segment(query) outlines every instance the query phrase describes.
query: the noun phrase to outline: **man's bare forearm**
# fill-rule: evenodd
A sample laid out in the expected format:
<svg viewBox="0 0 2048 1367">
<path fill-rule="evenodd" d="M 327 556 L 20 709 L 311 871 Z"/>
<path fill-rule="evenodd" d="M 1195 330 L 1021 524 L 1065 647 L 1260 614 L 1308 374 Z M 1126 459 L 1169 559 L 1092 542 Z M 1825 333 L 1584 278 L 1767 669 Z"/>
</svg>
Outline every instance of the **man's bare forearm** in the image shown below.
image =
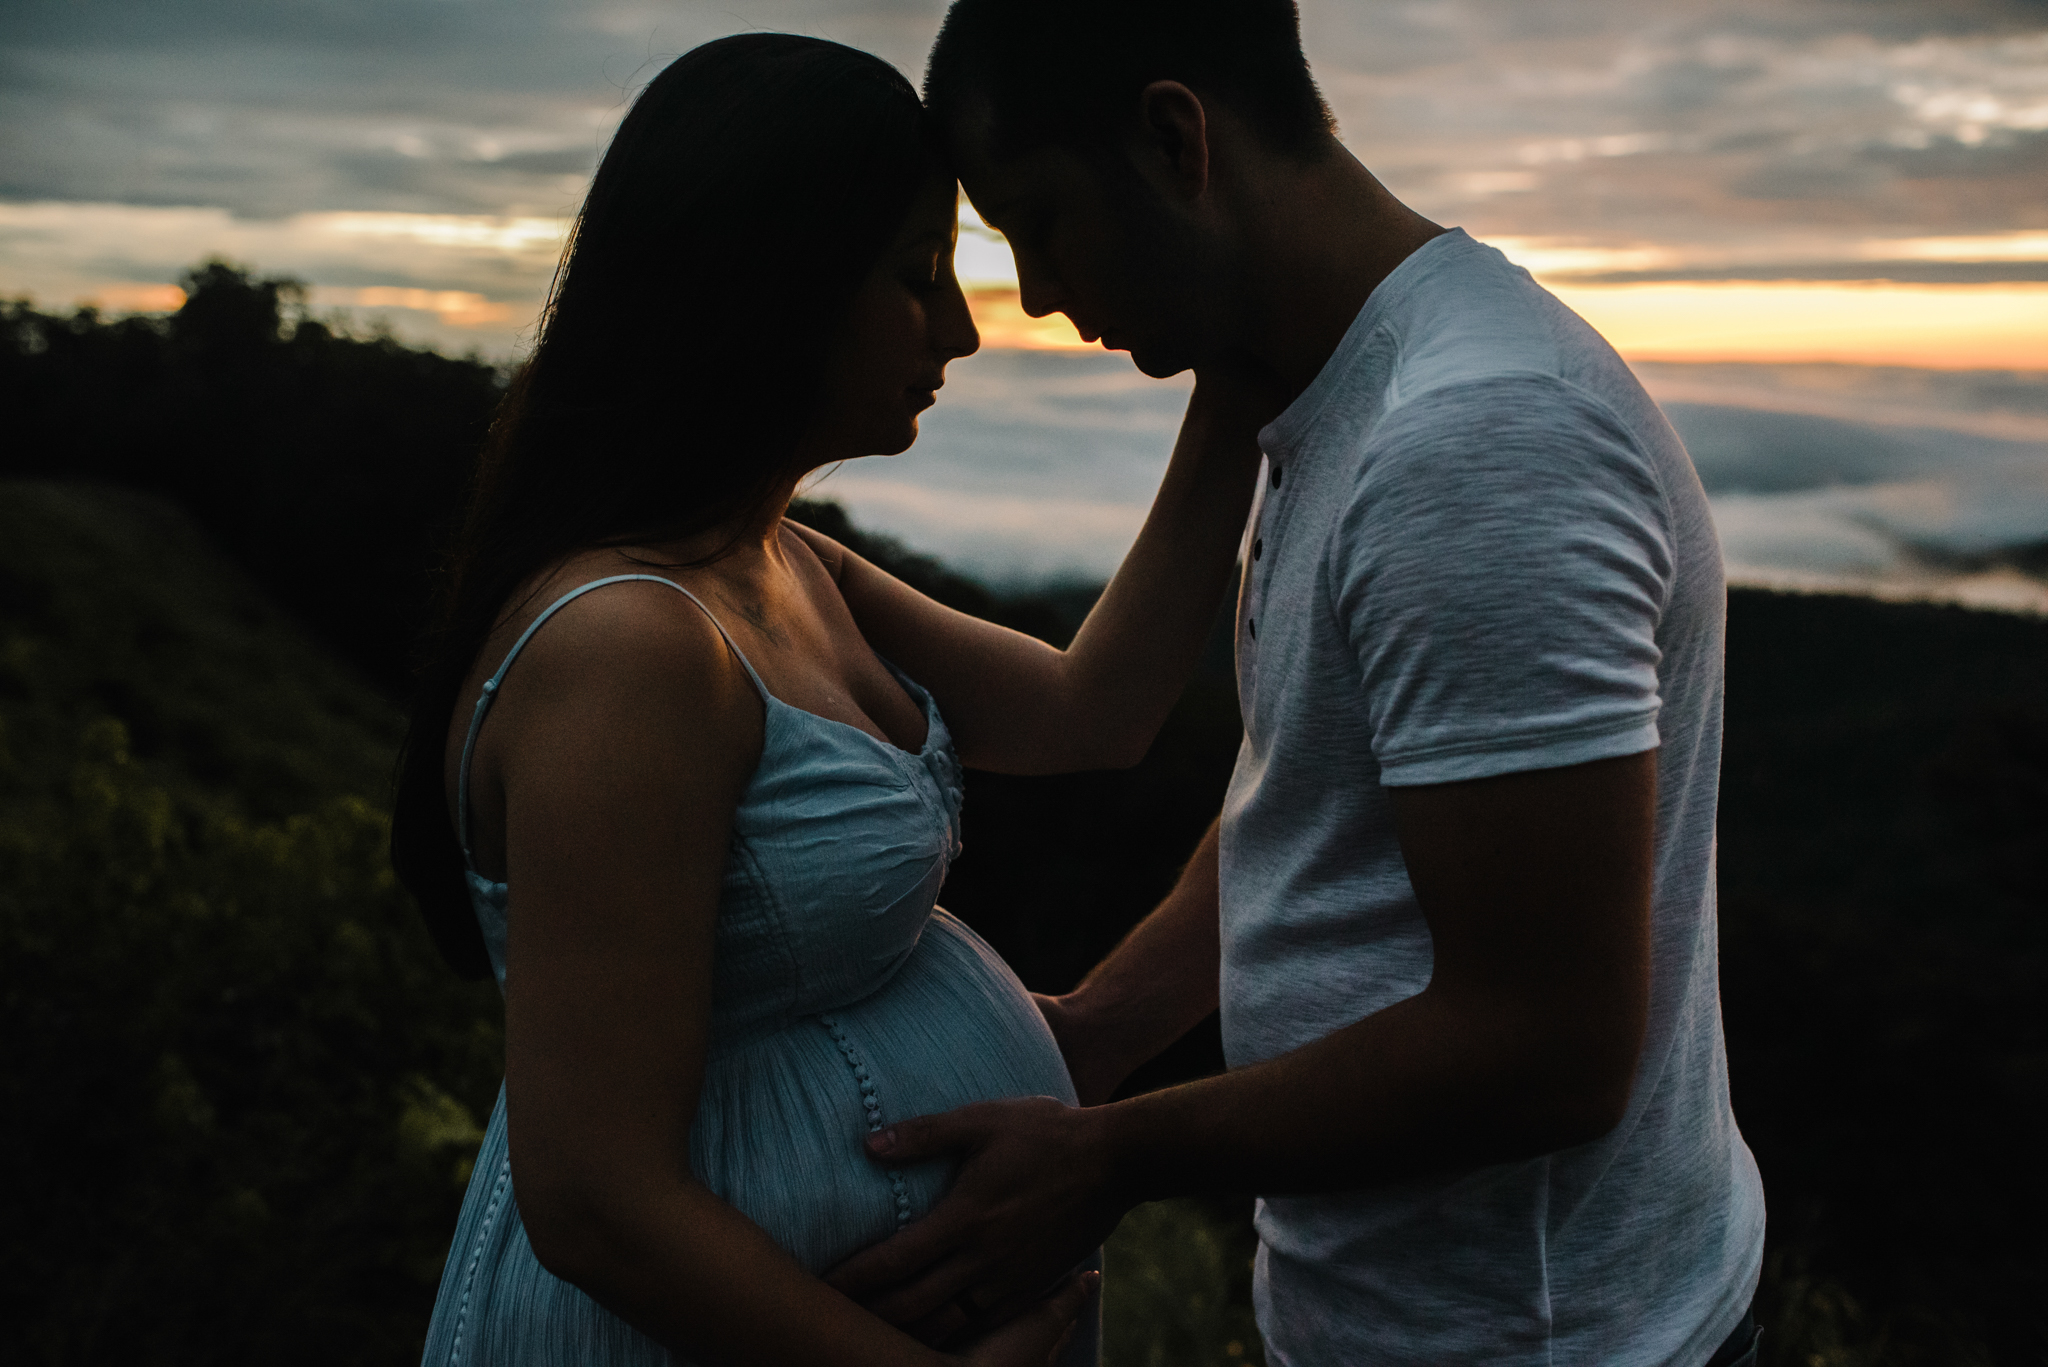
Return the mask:
<svg viewBox="0 0 2048 1367">
<path fill-rule="evenodd" d="M 1648 1016 L 1656 753 L 1646 753 L 1574 766 L 1393 792 L 1393 807 L 1411 878 L 1430 925 L 1435 966 L 1426 989 L 1297 1050 L 1228 1074 L 1120 1103 L 1095 1117 L 1119 1180 L 1137 1200 L 1209 1187 L 1278 1194 L 1335 1189 L 1517 1159 L 1588 1141 L 1617 1124 L 1626 1107 Z"/>
<path fill-rule="evenodd" d="M 1426 991 L 1330 1036 L 1271 1061 L 1124 1101 L 1102 1110 L 1099 1141 L 1125 1200 L 1142 1201 L 1202 1191 L 1255 1190 L 1270 1196 L 1339 1190 L 1530 1157 L 1599 1136 L 1618 1119 L 1579 1081 L 1572 1060 L 1513 1017 L 1486 1004 Z"/>
<path fill-rule="evenodd" d="M 1220 965 L 1218 827 L 1213 821 L 1172 891 L 1074 991 L 1047 1004 L 1047 1014 L 1066 1051 L 1084 1104 L 1103 1102 L 1131 1072 L 1175 1042 L 1217 1007 Z"/>
</svg>

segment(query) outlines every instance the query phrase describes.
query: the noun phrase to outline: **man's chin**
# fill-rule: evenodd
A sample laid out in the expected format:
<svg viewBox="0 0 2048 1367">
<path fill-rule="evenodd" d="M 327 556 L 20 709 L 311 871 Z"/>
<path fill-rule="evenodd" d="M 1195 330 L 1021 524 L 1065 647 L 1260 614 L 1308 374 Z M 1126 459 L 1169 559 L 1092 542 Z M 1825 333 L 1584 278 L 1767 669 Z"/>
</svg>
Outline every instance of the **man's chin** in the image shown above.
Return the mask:
<svg viewBox="0 0 2048 1367">
<path fill-rule="evenodd" d="M 1167 379 L 1184 372 L 1193 366 L 1192 359 L 1179 352 L 1152 345 L 1139 345 L 1128 348 L 1128 352 L 1135 367 L 1150 378 Z"/>
</svg>

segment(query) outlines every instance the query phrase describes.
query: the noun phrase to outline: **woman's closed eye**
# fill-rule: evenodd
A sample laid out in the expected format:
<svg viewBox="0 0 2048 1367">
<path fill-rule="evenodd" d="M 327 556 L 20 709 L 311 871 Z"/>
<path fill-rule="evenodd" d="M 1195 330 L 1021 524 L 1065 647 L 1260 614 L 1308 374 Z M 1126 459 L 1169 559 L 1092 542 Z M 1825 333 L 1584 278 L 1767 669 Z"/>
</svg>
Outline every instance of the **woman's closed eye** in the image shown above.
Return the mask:
<svg viewBox="0 0 2048 1367">
<path fill-rule="evenodd" d="M 906 274 L 905 283 L 914 290 L 921 292 L 929 291 L 938 287 L 944 279 L 950 264 L 946 253 L 936 250 L 927 254 L 920 255 Z"/>
</svg>

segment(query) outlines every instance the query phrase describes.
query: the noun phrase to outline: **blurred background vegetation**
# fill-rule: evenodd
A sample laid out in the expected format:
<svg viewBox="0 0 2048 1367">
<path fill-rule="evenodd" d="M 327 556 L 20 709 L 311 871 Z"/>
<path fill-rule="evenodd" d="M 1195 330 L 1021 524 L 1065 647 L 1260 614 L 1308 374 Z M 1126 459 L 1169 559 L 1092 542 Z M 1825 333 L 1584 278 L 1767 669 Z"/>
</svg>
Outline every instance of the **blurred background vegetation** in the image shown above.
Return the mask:
<svg viewBox="0 0 2048 1367">
<path fill-rule="evenodd" d="M 470 458 L 503 383 L 495 368 L 336 331 L 307 316 L 295 286 L 212 263 L 191 274 L 186 307 L 168 319 L 58 316 L 0 304 L 0 388 L 10 425 L 0 464 L 0 1168 L 0 1359 L 26 1363 L 400 1363 L 414 1360 L 502 1053 L 496 992 L 446 973 L 384 863 L 385 802 L 411 640 Z M 1737 1113 L 1766 1176 L 1772 1229 L 1760 1306 L 1768 1362 L 1803 1366 L 2048 1362 L 2042 1152 L 2047 1152 L 2048 622 L 1950 609 L 1739 591 L 1731 595 L 1728 722 L 1721 833 L 1723 991 Z M 969 776 L 966 853 L 943 896 L 1042 990 L 1069 985 L 1165 890 L 1217 803 L 1239 740 L 1226 634 L 1221 621 L 1202 669 L 1149 758 L 1133 771 L 1042 779 Z M 1110 1367 L 1195 1367 L 1262 1360 L 1249 1308 L 1249 1199 L 1220 1196 L 1140 1208 L 1111 1242 L 1106 1307 Z M 953 605 L 1062 641 L 1093 600 L 1087 589 L 998 595 L 884 538 L 863 535 L 829 502 L 800 513 Z M 1148 1087 L 1221 1066 L 1213 1020 L 1131 1084 Z"/>
</svg>

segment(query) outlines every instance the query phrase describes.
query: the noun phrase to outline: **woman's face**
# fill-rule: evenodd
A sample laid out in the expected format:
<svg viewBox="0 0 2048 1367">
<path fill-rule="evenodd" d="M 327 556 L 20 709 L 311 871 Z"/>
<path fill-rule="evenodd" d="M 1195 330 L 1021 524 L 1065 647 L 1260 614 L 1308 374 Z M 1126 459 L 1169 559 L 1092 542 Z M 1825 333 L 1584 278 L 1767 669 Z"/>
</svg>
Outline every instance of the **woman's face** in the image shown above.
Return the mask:
<svg viewBox="0 0 2048 1367">
<path fill-rule="evenodd" d="M 908 448 L 917 436 L 917 415 L 933 404 L 948 361 L 975 352 L 980 340 L 952 267 L 957 231 L 957 188 L 950 176 L 933 175 L 919 195 L 897 235 L 855 294 L 826 366 L 823 405 L 802 447 L 808 466 L 870 454 L 894 455 Z"/>
</svg>

